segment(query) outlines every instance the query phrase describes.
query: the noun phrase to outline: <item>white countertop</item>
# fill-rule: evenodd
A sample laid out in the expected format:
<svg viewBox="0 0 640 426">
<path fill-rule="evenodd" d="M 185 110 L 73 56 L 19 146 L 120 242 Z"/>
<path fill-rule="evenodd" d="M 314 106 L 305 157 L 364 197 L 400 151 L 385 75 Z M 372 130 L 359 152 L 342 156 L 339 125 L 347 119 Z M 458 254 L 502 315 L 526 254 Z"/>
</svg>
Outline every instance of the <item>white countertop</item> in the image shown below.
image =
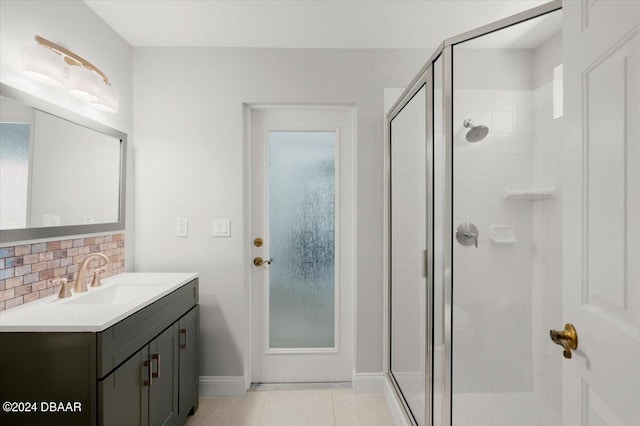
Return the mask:
<svg viewBox="0 0 640 426">
<path fill-rule="evenodd" d="M 89 287 L 88 292 L 75 294 L 69 298 L 59 299 L 57 294 L 14 308 L 0 312 L 0 332 L 97 332 L 102 331 L 198 277 L 198 273 L 122 273 L 102 280 L 103 285 L 98 288 Z M 89 296 L 93 298 L 101 295 L 97 292 L 106 291 L 111 293 L 110 287 L 130 285 L 139 288 L 145 287 L 144 295 L 124 303 L 113 303 L 109 304 L 95 303 L 84 304 L 80 299 Z"/>
</svg>

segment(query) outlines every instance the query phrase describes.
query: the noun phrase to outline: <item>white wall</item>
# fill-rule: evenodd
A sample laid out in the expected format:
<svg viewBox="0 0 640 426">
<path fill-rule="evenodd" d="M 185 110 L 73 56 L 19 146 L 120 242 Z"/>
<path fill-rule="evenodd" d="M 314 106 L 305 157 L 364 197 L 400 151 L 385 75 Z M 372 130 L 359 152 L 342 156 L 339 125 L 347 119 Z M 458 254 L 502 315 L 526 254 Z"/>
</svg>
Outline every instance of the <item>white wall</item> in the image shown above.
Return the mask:
<svg viewBox="0 0 640 426">
<path fill-rule="evenodd" d="M 383 186 L 383 88 L 405 86 L 427 59 L 428 51 L 362 50 L 322 50 L 211 48 L 135 48 L 133 66 L 135 134 L 136 198 L 136 269 L 151 271 L 193 270 L 201 273 L 200 286 L 202 348 L 200 373 L 204 376 L 243 376 L 244 323 L 245 319 L 243 285 L 245 262 L 243 248 L 249 235 L 242 236 L 243 202 L 243 103 L 357 103 L 357 219 L 358 237 L 356 339 L 355 368 L 357 372 L 382 372 L 382 320 L 383 298 L 382 272 Z M 212 218 L 231 218 L 231 238 L 211 238 Z M 176 218 L 188 218 L 190 237 L 175 237 Z"/>
<path fill-rule="evenodd" d="M 0 81 L 4 83 L 102 123 L 108 125 L 128 134 L 130 147 L 132 140 L 132 114 L 131 101 L 132 87 L 131 64 L 131 46 L 89 8 L 83 1 L 5 1 L 0 3 Z M 73 51 L 88 60 L 102 70 L 109 78 L 113 85 L 119 92 L 119 111 L 113 114 L 100 111 L 70 95 L 66 88 L 48 86 L 31 80 L 21 72 L 23 48 L 33 42 L 35 35 L 39 35 Z M 133 174 L 131 150 L 129 150 L 129 159 L 127 187 L 127 238 L 126 263 L 130 269 L 133 264 Z"/>
</svg>

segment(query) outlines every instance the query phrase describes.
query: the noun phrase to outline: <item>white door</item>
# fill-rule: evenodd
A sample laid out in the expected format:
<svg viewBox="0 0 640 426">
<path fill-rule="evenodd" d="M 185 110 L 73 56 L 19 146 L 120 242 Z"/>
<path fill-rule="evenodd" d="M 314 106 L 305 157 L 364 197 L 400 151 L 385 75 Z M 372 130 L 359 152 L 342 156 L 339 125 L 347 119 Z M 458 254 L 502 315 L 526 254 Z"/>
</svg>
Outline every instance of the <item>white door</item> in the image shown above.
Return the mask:
<svg viewBox="0 0 640 426">
<path fill-rule="evenodd" d="M 353 108 L 343 106 L 319 107 L 253 107 L 250 112 L 251 172 L 251 258 L 246 260 L 251 261 L 252 367 L 252 383 L 351 381 L 352 369 L 352 322 L 353 312 L 355 204 L 353 120 Z M 266 263 L 260 266 L 253 265 L 258 256 Z M 262 245 L 254 243 L 256 238 L 262 238 Z"/>
<path fill-rule="evenodd" d="M 584 0 L 563 2 L 565 21 L 563 31 L 565 103 L 564 111 L 565 139 L 564 153 L 563 256 L 563 301 L 565 322 L 574 324 L 578 334 L 578 349 L 571 358 L 563 360 L 563 426 L 619 425 L 634 426 L 640 423 L 640 1 L 606 1 Z"/>
</svg>

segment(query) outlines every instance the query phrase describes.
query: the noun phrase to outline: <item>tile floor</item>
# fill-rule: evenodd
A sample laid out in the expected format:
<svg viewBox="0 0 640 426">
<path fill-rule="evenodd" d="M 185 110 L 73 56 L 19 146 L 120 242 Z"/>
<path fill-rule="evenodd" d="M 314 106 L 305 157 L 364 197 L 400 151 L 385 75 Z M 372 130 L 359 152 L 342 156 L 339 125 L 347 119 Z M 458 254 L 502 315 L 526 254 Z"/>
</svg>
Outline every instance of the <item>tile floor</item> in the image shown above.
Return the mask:
<svg viewBox="0 0 640 426">
<path fill-rule="evenodd" d="M 354 394 L 351 389 L 320 389 L 316 390 L 285 390 L 249 391 L 245 397 L 211 398 L 200 398 L 199 411 L 188 419 L 184 426 L 351 426 L 391 426 L 393 422 L 384 396 L 379 394 Z"/>
</svg>

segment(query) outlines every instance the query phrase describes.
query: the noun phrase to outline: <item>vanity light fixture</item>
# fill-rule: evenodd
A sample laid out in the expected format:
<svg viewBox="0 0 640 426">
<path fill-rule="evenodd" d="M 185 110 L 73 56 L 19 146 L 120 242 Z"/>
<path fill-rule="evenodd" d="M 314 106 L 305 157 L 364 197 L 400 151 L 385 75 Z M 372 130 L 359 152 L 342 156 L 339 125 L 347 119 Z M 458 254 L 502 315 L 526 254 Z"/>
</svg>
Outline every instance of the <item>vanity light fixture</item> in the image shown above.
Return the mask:
<svg viewBox="0 0 640 426">
<path fill-rule="evenodd" d="M 50 49 L 39 44 L 34 44 L 26 47 L 23 56 L 23 72 L 32 78 L 46 84 L 58 86 L 61 86 L 65 77 L 64 70 L 64 65 L 62 57 Z"/>
<path fill-rule="evenodd" d="M 85 59 L 67 49 L 60 46 L 36 34 L 34 45 L 28 46 L 25 50 L 23 60 L 23 71 L 32 78 L 45 83 L 60 86 L 68 75 L 68 87 L 72 94 L 88 102 L 97 109 L 114 113 L 118 110 L 118 92 L 111 84 L 108 78 L 102 71 Z"/>
</svg>

